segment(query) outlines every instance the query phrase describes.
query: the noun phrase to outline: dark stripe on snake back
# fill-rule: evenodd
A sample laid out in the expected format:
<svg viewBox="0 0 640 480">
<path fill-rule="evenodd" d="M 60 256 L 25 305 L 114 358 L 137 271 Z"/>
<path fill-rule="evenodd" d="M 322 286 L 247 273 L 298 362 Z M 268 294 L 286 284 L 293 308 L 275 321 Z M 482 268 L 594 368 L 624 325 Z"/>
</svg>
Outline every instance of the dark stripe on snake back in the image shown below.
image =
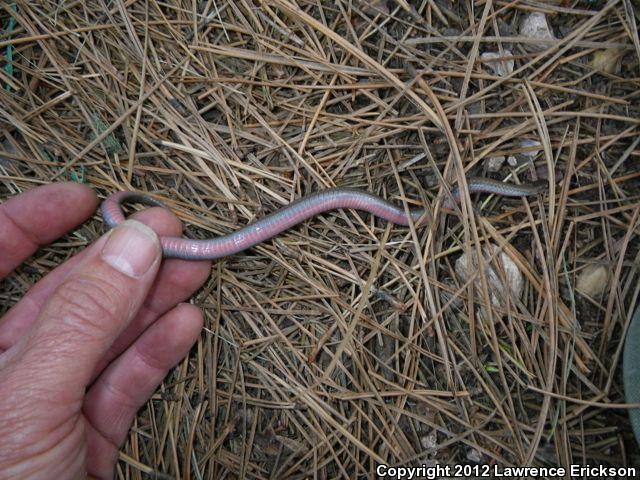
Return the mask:
<svg viewBox="0 0 640 480">
<path fill-rule="evenodd" d="M 395 205 L 386 200 L 365 191 L 347 188 L 332 188 L 305 196 L 255 222 L 226 235 L 206 240 L 197 240 L 178 237 L 160 237 L 164 257 L 191 260 L 211 260 L 235 254 L 252 247 L 273 237 L 310 218 L 325 212 L 338 209 L 353 209 L 367 212 L 393 223 L 401 225 L 409 225 L 410 221 L 423 222 L 428 221 L 426 209 L 420 208 L 410 209 L 408 217 L 402 206 Z M 469 192 L 481 192 L 513 197 L 535 195 L 543 191 L 543 183 L 515 185 L 484 178 L 469 178 L 467 181 Z M 102 204 L 101 208 L 104 221 L 111 228 L 124 221 L 125 217 L 121 207 L 122 203 L 135 202 L 167 208 L 164 204 L 146 195 L 136 192 L 118 192 L 108 197 Z M 456 188 L 452 193 L 455 202 L 459 200 L 459 194 Z"/>
</svg>

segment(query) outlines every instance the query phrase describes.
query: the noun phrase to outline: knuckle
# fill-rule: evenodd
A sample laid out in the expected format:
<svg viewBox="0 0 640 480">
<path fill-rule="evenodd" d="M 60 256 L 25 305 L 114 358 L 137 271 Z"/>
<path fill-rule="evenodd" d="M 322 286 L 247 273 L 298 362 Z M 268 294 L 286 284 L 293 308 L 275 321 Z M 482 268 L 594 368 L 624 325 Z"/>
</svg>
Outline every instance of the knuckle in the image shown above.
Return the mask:
<svg viewBox="0 0 640 480">
<path fill-rule="evenodd" d="M 80 275 L 66 281 L 58 291 L 54 302 L 52 314 L 61 316 L 62 323 L 77 333 L 85 332 L 89 335 L 93 332 L 100 333 L 113 327 L 114 322 L 118 321 L 130 308 L 128 298 L 125 289 L 108 280 L 89 275 Z"/>
<path fill-rule="evenodd" d="M 137 410 L 141 406 L 135 398 L 130 391 L 125 388 L 121 388 L 117 385 L 112 382 L 106 381 L 103 386 L 110 397 L 113 404 L 116 404 L 125 409 L 130 410 Z"/>
</svg>

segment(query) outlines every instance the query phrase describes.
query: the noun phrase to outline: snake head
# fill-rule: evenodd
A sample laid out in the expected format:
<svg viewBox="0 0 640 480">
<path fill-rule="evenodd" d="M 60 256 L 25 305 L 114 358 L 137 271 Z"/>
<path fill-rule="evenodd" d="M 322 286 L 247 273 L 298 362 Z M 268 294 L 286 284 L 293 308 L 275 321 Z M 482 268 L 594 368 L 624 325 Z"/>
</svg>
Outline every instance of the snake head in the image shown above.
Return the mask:
<svg viewBox="0 0 640 480">
<path fill-rule="evenodd" d="M 535 189 L 537 194 L 541 194 L 547 191 L 548 189 L 548 181 L 546 180 L 538 180 L 533 182 L 529 185 Z"/>
</svg>

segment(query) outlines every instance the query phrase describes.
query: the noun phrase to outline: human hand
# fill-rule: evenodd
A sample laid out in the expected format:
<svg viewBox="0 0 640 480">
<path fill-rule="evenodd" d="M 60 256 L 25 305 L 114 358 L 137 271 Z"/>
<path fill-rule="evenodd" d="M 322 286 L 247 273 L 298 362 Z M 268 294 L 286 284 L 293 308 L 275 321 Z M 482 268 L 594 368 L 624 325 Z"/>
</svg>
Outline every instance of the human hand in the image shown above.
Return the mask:
<svg viewBox="0 0 640 480">
<path fill-rule="evenodd" d="M 185 356 L 199 335 L 203 323 L 201 311 L 193 305 L 179 303 L 190 297 L 209 275 L 211 262 L 162 261 L 156 230 L 161 235 L 180 235 L 180 221 L 165 209 L 153 208 L 139 213 L 102 237 L 89 247 L 57 268 L 36 284 L 0 321 L 0 478 L 84 478 L 88 475 L 100 478 L 112 478 L 119 450 L 138 408 L 146 402 L 171 368 Z M 97 200 L 92 190 L 78 184 L 62 183 L 37 188 L 0 204 L 0 279 L 5 277 L 36 250 L 86 220 L 95 211 Z"/>
</svg>

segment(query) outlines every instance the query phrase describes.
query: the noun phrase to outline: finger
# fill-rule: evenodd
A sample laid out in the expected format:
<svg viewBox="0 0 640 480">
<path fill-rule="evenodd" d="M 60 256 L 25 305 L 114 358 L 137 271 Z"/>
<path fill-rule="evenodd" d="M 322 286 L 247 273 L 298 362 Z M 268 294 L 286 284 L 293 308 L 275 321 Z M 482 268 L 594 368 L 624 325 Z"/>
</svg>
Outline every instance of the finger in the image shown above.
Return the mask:
<svg viewBox="0 0 640 480">
<path fill-rule="evenodd" d="M 103 373 L 87 392 L 83 407 L 83 412 L 91 427 L 87 437 L 88 443 L 87 464 L 89 473 L 102 478 L 111 478 L 113 466 L 117 458 L 118 450 L 125 439 L 134 417 L 139 408 L 148 400 L 170 370 L 185 356 L 200 334 L 203 322 L 202 313 L 198 308 L 188 304 L 181 304 L 163 316 L 152 326 L 112 364 Z"/>
<path fill-rule="evenodd" d="M 192 296 L 206 280 L 210 274 L 211 262 L 207 261 L 188 261 L 171 259 L 164 261 L 161 266 L 158 276 L 144 304 L 139 313 L 116 340 L 100 361 L 94 373 L 95 378 L 105 367 L 111 361 L 125 350 L 152 324 L 162 315 L 177 304 L 186 300 Z"/>
<path fill-rule="evenodd" d="M 16 370 L 39 386 L 39 391 L 58 392 L 63 384 L 65 398 L 68 403 L 81 398 L 98 361 L 135 315 L 142 304 L 159 268 L 161 253 L 158 237 L 149 227 L 137 221 L 127 220 L 99 240 L 86 257 L 71 271 L 46 302 L 31 331 L 11 348 L 11 358 L 17 358 Z"/>
<path fill-rule="evenodd" d="M 97 205 L 97 197 L 90 188 L 73 182 L 67 182 L 41 186 L 12 198 L 0 205 L 0 274 L 0 278 L 5 277 L 40 247 L 53 241 L 83 222 L 93 214 Z"/>
<path fill-rule="evenodd" d="M 95 245 L 80 252 L 60 266 L 55 269 L 33 286 L 24 297 L 3 316 L 0 325 L 0 351 L 8 349 L 12 345 L 27 332 L 41 311 L 48 298 L 65 280 L 71 271 L 90 254 Z M 160 235 L 178 235 L 181 229 L 180 221 L 168 209 L 158 208 L 152 208 L 141 211 L 131 218 L 145 223 Z"/>
<path fill-rule="evenodd" d="M 119 347 L 110 350 L 109 360 L 119 353 L 151 323 L 160 315 L 176 304 L 188 298 L 208 277 L 210 270 L 210 262 L 197 262 L 177 260 L 167 260 L 163 263 L 145 303 L 132 323 L 123 335 L 127 340 L 118 340 Z M 69 273 L 88 253 L 90 249 L 86 249 L 54 270 L 36 284 L 2 319 L 0 326 L 0 353 L 14 344 L 28 331 L 49 296 L 62 283 Z M 149 226 L 160 235 L 175 236 L 181 234 L 181 223 L 169 210 L 161 208 L 150 208 L 137 213 L 132 218 L 141 221 Z"/>
</svg>

